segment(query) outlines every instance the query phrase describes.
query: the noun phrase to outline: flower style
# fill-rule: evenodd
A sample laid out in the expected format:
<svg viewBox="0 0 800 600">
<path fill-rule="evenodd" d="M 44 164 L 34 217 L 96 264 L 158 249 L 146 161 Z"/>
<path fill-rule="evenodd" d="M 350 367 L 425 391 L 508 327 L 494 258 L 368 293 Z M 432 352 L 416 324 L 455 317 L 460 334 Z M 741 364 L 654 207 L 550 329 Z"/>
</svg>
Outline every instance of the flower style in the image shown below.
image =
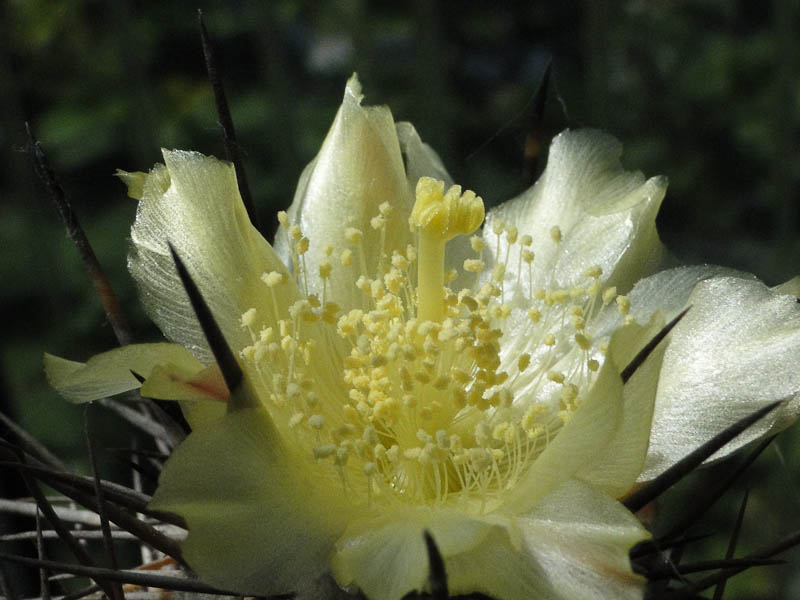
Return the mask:
<svg viewBox="0 0 800 600">
<path fill-rule="evenodd" d="M 395 600 L 426 585 L 428 568 L 422 531 L 429 530 L 443 556 L 452 594 L 480 592 L 502 599 L 642 598 L 644 579 L 632 572 L 627 551 L 649 533 L 617 500 L 732 423 L 772 400 L 789 400 L 717 456 L 786 425 L 797 415 L 800 374 L 791 360 L 800 348 L 800 312 L 795 281 L 770 289 L 750 275 L 715 267 L 684 267 L 656 272 L 665 255 L 654 224 L 667 182 L 621 169 L 619 142 L 600 131 L 564 131 L 552 143 L 546 170 L 537 185 L 486 215 L 481 198 L 454 185 L 439 159 L 408 123 L 395 123 L 387 107 L 362 107 L 360 86 L 354 75 L 323 147 L 302 176 L 273 248 L 251 226 L 239 196 L 233 167 L 195 152 L 164 151 L 164 162 L 149 173 L 121 173 L 138 205 L 129 265 L 150 315 L 172 342 L 122 347 L 79 364 L 47 355 L 46 368 L 52 384 L 71 401 L 85 401 L 140 387 L 131 370 L 143 377 L 142 396 L 179 401 L 193 431 L 168 460 L 151 507 L 183 515 L 189 527 L 184 558 L 205 582 L 230 589 L 260 595 L 307 590 L 330 572 L 341 587 L 360 590 L 373 600 Z M 167 242 L 184 261 L 245 373 L 242 386 L 228 392 L 176 271 Z M 691 310 L 626 383 L 619 373 L 662 326 L 690 304 Z"/>
</svg>

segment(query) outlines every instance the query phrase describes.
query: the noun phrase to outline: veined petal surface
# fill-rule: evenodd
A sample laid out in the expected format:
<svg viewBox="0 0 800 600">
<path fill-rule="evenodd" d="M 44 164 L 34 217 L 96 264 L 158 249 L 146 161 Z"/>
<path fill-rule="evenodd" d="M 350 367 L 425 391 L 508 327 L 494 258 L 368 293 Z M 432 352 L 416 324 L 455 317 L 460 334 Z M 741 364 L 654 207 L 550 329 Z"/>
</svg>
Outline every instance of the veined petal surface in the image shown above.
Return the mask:
<svg viewBox="0 0 800 600">
<path fill-rule="evenodd" d="M 718 458 L 753 440 L 785 427 L 795 419 L 800 407 L 796 395 L 800 389 L 800 373 L 795 363 L 800 347 L 800 307 L 795 296 L 777 294 L 760 282 L 733 277 L 718 277 L 698 282 L 688 299 L 691 309 L 671 334 L 660 373 L 647 462 L 639 480 L 651 479 L 692 450 L 738 420 L 770 402 L 785 399 L 789 402 L 751 427 L 714 456 Z"/>
<path fill-rule="evenodd" d="M 615 138 L 595 130 L 566 130 L 552 141 L 546 169 L 535 185 L 524 193 L 490 211 L 484 231 L 487 244 L 495 259 L 505 260 L 509 250 L 504 235 L 498 240 L 493 231 L 493 224 L 499 220 L 518 229 L 519 235 L 528 234 L 533 239 L 530 247 L 535 253 L 532 279 L 524 269 L 515 285 L 524 292 L 530 287 L 572 287 L 580 282 L 586 269 L 597 265 L 603 269 L 603 281 L 627 291 L 638 279 L 654 270 L 662 258 L 663 250 L 655 229 L 655 217 L 666 190 L 666 181 L 662 176 L 646 180 L 640 172 L 625 171 L 619 162 L 623 147 Z M 551 238 L 552 227 L 559 227 L 563 241 L 556 245 Z M 513 248 L 509 263 L 516 264 L 520 248 Z"/>
<path fill-rule="evenodd" d="M 48 354 L 44 355 L 44 366 L 48 381 L 58 392 L 70 401 L 80 403 L 103 398 L 139 388 L 142 383 L 131 373 L 147 378 L 158 365 L 171 365 L 176 368 L 187 370 L 202 370 L 202 364 L 180 345 L 164 343 L 128 345 L 93 356 L 85 363 L 71 361 Z"/>
<path fill-rule="evenodd" d="M 342 494 L 339 481 L 322 473 L 315 476 L 287 441 L 283 439 L 264 409 L 247 409 L 234 412 L 193 432 L 173 454 L 162 472 L 157 490 L 150 505 L 154 509 L 176 513 L 186 518 L 190 533 L 183 546 L 185 559 L 207 583 L 240 592 L 267 595 L 294 591 L 300 582 L 314 580 L 329 569 L 328 563 L 333 546 L 351 516 L 351 508 Z"/>
<path fill-rule="evenodd" d="M 494 527 L 484 541 L 465 552 L 448 558 L 445 563 L 449 578 L 449 591 L 454 594 L 478 592 L 504 600 L 604 600 L 609 599 L 642 600 L 645 578 L 632 573 L 628 553 L 632 545 L 650 536 L 639 521 L 618 503 L 584 483 L 570 479 L 542 499 L 528 514 L 510 519 L 506 528 Z"/>
<path fill-rule="evenodd" d="M 395 126 L 390 110 L 385 106 L 362 107 L 361 85 L 354 75 L 348 82 L 342 104 L 316 158 L 306 168 L 301 178 L 288 214 L 291 223 L 299 225 L 310 246 L 303 258 L 309 292 L 322 296 L 322 282 L 318 274 L 319 265 L 329 258 L 325 251 L 326 244 L 332 246 L 335 253 L 331 258 L 335 270 L 328 287 L 329 298 L 348 308 L 358 306 L 360 297 L 354 281 L 362 274 L 359 265 L 362 251 L 367 273 L 374 273 L 382 246 L 388 249 L 402 249 L 412 241 L 407 222 L 414 198 L 408 188 Z M 371 220 L 379 214 L 379 206 L 385 201 L 392 205 L 383 240 L 382 233 L 371 226 Z M 279 230 L 275 247 L 287 264 L 291 264 L 290 244 L 295 244 L 284 232 Z M 345 270 L 338 262 L 339 253 L 351 247 L 355 255 L 354 268 Z M 359 248 L 353 248 L 345 235 L 347 228 L 358 229 L 363 235 Z"/>
<path fill-rule="evenodd" d="M 211 362 L 211 355 L 202 332 L 176 271 L 168 247 L 170 241 L 184 262 L 231 346 L 241 348 L 250 343 L 250 334 L 239 325 L 242 313 L 255 307 L 264 319 L 270 321 L 273 310 L 266 288 L 259 280 L 262 273 L 276 271 L 290 277 L 272 249 L 251 224 L 239 195 L 234 169 L 231 164 L 194 152 L 163 150 L 165 166 L 155 166 L 143 184 L 136 219 L 131 234 L 133 244 L 129 259 L 129 268 L 138 286 L 143 303 L 150 316 L 166 336 L 186 347 L 205 363 Z M 294 284 L 289 280 L 277 302 L 286 307 L 295 300 Z"/>
</svg>

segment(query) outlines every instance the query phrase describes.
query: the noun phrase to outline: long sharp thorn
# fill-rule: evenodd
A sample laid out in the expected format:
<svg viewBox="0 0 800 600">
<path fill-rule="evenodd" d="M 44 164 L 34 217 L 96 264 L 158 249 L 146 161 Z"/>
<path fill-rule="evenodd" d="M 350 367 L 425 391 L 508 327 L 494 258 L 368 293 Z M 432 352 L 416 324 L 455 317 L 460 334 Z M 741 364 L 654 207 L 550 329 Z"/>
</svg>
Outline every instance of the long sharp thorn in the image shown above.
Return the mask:
<svg viewBox="0 0 800 600">
<path fill-rule="evenodd" d="M 704 499 L 693 504 L 693 508 L 671 527 L 669 531 L 662 535 L 659 541 L 660 544 L 667 544 L 689 528 L 693 524 L 727 491 L 734 482 L 758 457 L 777 436 L 772 436 L 762 440 L 732 472 Z"/>
<path fill-rule="evenodd" d="M 178 577 L 159 575 L 142 571 L 124 570 L 117 570 L 98 567 L 91 567 L 48 560 L 42 560 L 19 556 L 0 553 L 0 561 L 7 561 L 34 567 L 45 568 L 51 571 L 73 574 L 92 578 L 96 581 L 128 583 L 145 587 L 151 587 L 160 588 L 165 590 L 193 592 L 231 596 L 241 596 L 241 592 L 233 592 L 217 589 L 196 580 Z"/>
<path fill-rule="evenodd" d="M 33 155 L 35 171 L 47 190 L 55 204 L 69 237 L 76 247 L 85 268 L 100 300 L 109 322 L 120 345 L 130 344 L 133 338 L 117 298 L 93 250 L 63 189 L 59 183 L 39 142 L 33 135 L 30 124 L 25 122 L 28 143 Z"/>
<path fill-rule="evenodd" d="M 37 509 L 35 523 L 36 521 L 36 543 L 37 557 L 41 560 L 45 559 L 44 546 L 41 523 L 41 513 Z M 42 600 L 50 600 L 50 589 L 48 583 L 48 574 L 46 569 L 41 568 L 39 572 L 40 595 Z"/>
<path fill-rule="evenodd" d="M 523 151 L 523 160 L 522 179 L 523 187 L 528 188 L 534 181 L 542 147 L 542 127 L 552 71 L 552 61 L 549 61 L 542 76 L 538 87 L 533 98 L 531 116 L 527 129 Z"/>
<path fill-rule="evenodd" d="M 700 561 L 692 563 L 686 563 L 677 568 L 678 573 L 682 576 L 688 574 L 719 569 L 738 568 L 747 568 L 755 566 L 769 566 L 781 564 L 785 564 L 786 561 L 778 559 L 746 558 L 730 559 Z M 657 580 L 671 578 L 675 578 L 676 574 L 674 569 L 651 570 L 647 574 L 648 580 Z"/>
<path fill-rule="evenodd" d="M 663 327 L 636 355 L 620 374 L 623 382 L 626 383 L 646 360 L 658 345 L 683 318 L 691 307 L 686 307 L 684 310 Z"/>
<path fill-rule="evenodd" d="M 106 504 L 97 465 L 97 460 L 94 445 L 94 441 L 91 434 L 90 415 L 91 405 L 87 405 L 84 412 L 84 431 L 86 440 L 88 457 L 92 473 L 93 483 L 93 488 L 97 504 L 103 538 L 104 547 L 112 569 L 118 569 L 114 544 L 111 535 L 111 530 L 106 509 Z M 124 600 L 121 584 L 117 583 L 111 587 L 115 594 L 112 600 Z"/>
<path fill-rule="evenodd" d="M 431 596 L 434 600 L 447 600 L 449 596 L 448 590 L 447 577 L 443 559 L 433 538 L 429 531 L 425 529 L 424 536 L 429 562 L 429 577 Z"/>
<path fill-rule="evenodd" d="M 659 496 L 670 487 L 689 473 L 726 444 L 738 436 L 750 426 L 767 415 L 781 405 L 783 401 L 778 401 L 767 405 L 733 424 L 699 447 L 651 481 L 623 500 L 623 504 L 632 512 L 636 512 Z"/>
<path fill-rule="evenodd" d="M 83 565 L 87 567 L 95 567 L 94 562 L 82 545 L 72 536 L 68 529 L 57 515 L 55 511 L 42 492 L 37 483 L 33 479 L 23 472 L 21 472 L 24 481 L 35 500 L 41 512 L 58 534 L 62 541 L 66 543 L 77 560 Z M 108 597 L 113 598 L 114 596 L 113 588 L 105 583 L 100 581 L 96 581 L 103 591 Z M 42 566 L 46 568 L 45 564 L 34 566 Z"/>
<path fill-rule="evenodd" d="M 725 558 L 732 561 L 737 544 L 749 496 L 749 490 L 747 490 L 743 497 L 731 535 Z M 727 580 L 723 580 L 716 586 L 714 594 L 713 600 L 722 600 Z"/>
<path fill-rule="evenodd" d="M 222 130 L 227 159 L 233 163 L 237 179 L 240 194 L 246 210 L 254 227 L 260 231 L 259 224 L 242 159 L 241 153 L 223 84 L 218 68 L 213 46 L 203 20 L 202 10 L 198 9 L 198 19 L 200 30 L 201 41 L 207 74 L 214 96 L 219 123 Z"/>
<path fill-rule="evenodd" d="M 174 247 L 169 242 L 169 248 L 176 266 L 177 271 L 214 357 L 221 371 L 230 394 L 234 394 L 242 383 L 243 373 L 231 349 L 227 343 L 208 306 Z"/>
</svg>

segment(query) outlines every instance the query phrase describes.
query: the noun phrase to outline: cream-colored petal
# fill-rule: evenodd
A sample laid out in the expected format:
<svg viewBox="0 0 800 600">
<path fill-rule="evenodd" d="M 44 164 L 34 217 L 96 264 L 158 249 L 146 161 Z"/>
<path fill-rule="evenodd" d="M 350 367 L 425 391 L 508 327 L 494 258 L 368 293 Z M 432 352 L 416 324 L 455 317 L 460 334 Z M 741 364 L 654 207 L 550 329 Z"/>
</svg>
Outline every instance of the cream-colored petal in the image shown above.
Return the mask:
<svg viewBox="0 0 800 600">
<path fill-rule="evenodd" d="M 85 363 L 71 361 L 48 354 L 44 354 L 44 367 L 49 384 L 69 401 L 79 403 L 95 400 L 139 388 L 141 384 L 131 371 L 145 378 L 159 365 L 171 364 L 182 369 L 201 370 L 203 365 L 184 348 L 176 344 L 160 343 L 129 345 L 93 356 Z"/>
<path fill-rule="evenodd" d="M 173 244 L 210 307 L 229 344 L 237 351 L 251 342 L 250 334 L 240 326 L 240 316 L 252 307 L 260 314 L 257 323 L 272 324 L 274 320 L 273 306 L 265 285 L 259 279 L 263 272 L 286 271 L 270 246 L 251 225 L 239 195 L 234 169 L 231 164 L 193 152 L 163 150 L 165 166 L 156 166 L 144 182 L 136 219 L 131 232 L 133 245 L 129 259 L 129 268 L 138 285 L 145 309 L 167 337 L 185 346 L 205 362 L 211 362 L 210 352 L 176 271 L 166 242 Z M 282 311 L 296 299 L 296 290 L 290 278 L 277 295 L 277 302 Z"/>
<path fill-rule="evenodd" d="M 179 514 L 188 522 L 189 534 L 183 545 L 185 559 L 205 582 L 224 588 L 259 595 L 291 592 L 325 572 L 336 540 L 342 533 L 352 511 L 338 479 L 330 468 L 316 470 L 311 459 L 295 455 L 291 443 L 284 443 L 264 409 L 245 409 L 228 414 L 222 419 L 192 432 L 166 463 L 150 508 Z"/>
<path fill-rule="evenodd" d="M 341 586 L 356 586 L 371 600 L 398 600 L 411 591 L 426 589 L 429 572 L 429 563 L 423 533 L 427 529 L 435 539 L 439 550 L 446 562 L 449 556 L 467 551 L 482 543 L 493 526 L 484 519 L 471 517 L 455 509 L 424 507 L 390 510 L 379 516 L 357 520 L 349 525 L 344 535 L 336 544 L 336 552 L 332 560 L 333 574 Z"/>
<path fill-rule="evenodd" d="M 503 512 L 518 513 L 530 510 L 542 498 L 570 478 L 606 448 L 614 438 L 614 434 L 621 425 L 624 402 L 622 382 L 612 358 L 608 357 L 592 386 L 579 401 L 579 407 L 550 443 L 536 459 L 514 488 L 503 497 Z"/>
<path fill-rule="evenodd" d="M 518 227 L 519 235 L 528 234 L 534 240 L 530 248 L 535 252 L 532 283 L 524 268 L 519 281 L 522 291 L 527 292 L 530 285 L 537 287 L 559 286 L 571 287 L 585 281 L 584 270 L 596 265 L 603 269 L 602 280 L 625 291 L 637 280 L 655 270 L 664 253 L 655 229 L 655 217 L 666 190 L 666 181 L 662 176 L 646 180 L 641 173 L 624 171 L 620 163 L 622 146 L 615 138 L 595 130 L 566 130 L 552 141 L 546 169 L 538 182 L 523 194 L 490 211 L 484 236 L 495 259 L 505 260 L 509 249 L 504 235 L 500 239 L 499 248 L 492 226 L 497 219 Z M 514 279 L 521 245 L 517 244 L 511 248 L 507 278 Z M 555 225 L 560 228 L 562 239 L 560 245 L 554 244 L 550 232 Z"/>
<path fill-rule="evenodd" d="M 760 282 L 732 277 L 717 277 L 697 283 L 687 302 L 693 307 L 674 330 L 664 357 L 659 382 L 647 461 L 641 480 L 650 479 L 731 424 L 771 401 L 794 398 L 800 391 L 800 373 L 795 364 L 800 347 L 800 306 L 794 296 L 776 294 Z M 786 426 L 800 413 L 800 403 L 795 398 L 749 429 L 714 456 L 719 458 L 750 441 Z"/>
<path fill-rule="evenodd" d="M 578 470 L 575 476 L 612 497 L 620 498 L 632 489 L 643 467 L 647 453 L 659 374 L 667 342 L 661 342 L 642 365 L 638 367 L 631 378 L 623 385 L 623 401 L 621 421 L 609 443 Z M 659 332 L 665 324 L 663 313 L 657 312 L 646 326 L 640 326 L 634 323 L 621 328 L 612 337 L 609 348 L 615 364 L 624 369 L 633 359 Z"/>
<path fill-rule="evenodd" d="M 702 281 L 718 277 L 734 277 L 747 280 L 756 281 L 755 276 L 733 269 L 711 265 L 695 265 L 678 267 L 659 272 L 638 282 L 631 291 L 629 295 L 631 302 L 631 315 L 642 324 L 647 323 L 653 313 L 659 310 L 663 312 L 667 321 L 678 315 L 688 304 L 689 297 L 696 285 Z M 614 306 L 608 314 L 614 316 L 612 328 L 620 321 Z"/>
<path fill-rule="evenodd" d="M 615 501 L 585 484 L 573 480 L 565 483 L 548 495 L 527 515 L 512 519 L 506 532 L 495 526 L 482 543 L 459 555 L 445 559 L 451 594 L 481 593 L 504 600 L 605 600 L 610 599 L 641 600 L 644 592 L 644 578 L 632 572 L 628 555 L 630 548 L 636 543 L 647 538 L 648 534 L 635 517 Z"/>
<path fill-rule="evenodd" d="M 372 228 L 370 221 L 379 214 L 379 205 L 388 201 L 394 209 L 387 221 L 384 248 L 390 250 L 404 248 L 412 240 L 407 221 L 413 202 L 413 196 L 409 193 L 394 122 L 390 110 L 384 106 L 361 107 L 361 87 L 355 75 L 348 81 L 342 104 L 317 156 L 303 173 L 288 214 L 292 223 L 299 225 L 311 244 L 303 259 L 308 277 L 297 279 L 307 281 L 309 292 L 321 295 L 323 286 L 318 271 L 320 263 L 327 258 L 324 246 L 333 245 L 334 253 L 330 260 L 334 268 L 327 287 L 328 297 L 346 308 L 361 306 L 360 293 L 353 283 L 361 274 L 361 252 L 369 275 L 375 274 L 381 252 L 381 232 Z M 285 259 L 290 257 L 288 233 L 281 229 L 276 238 L 276 249 Z M 363 238 L 359 245 L 354 245 L 345 238 L 346 228 L 355 228 L 362 232 Z M 344 249 L 352 249 L 354 258 L 352 267 L 343 267 L 338 259 Z"/>
</svg>

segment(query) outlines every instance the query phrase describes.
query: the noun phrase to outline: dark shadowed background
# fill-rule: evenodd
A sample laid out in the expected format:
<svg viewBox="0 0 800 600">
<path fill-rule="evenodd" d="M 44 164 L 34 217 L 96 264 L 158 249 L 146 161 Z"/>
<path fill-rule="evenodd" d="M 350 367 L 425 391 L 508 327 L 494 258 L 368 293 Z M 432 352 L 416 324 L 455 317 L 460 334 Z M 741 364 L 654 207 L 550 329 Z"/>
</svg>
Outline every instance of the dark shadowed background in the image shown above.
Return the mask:
<svg viewBox="0 0 800 600">
<path fill-rule="evenodd" d="M 347 76 L 358 70 L 368 104 L 390 104 L 396 120 L 410 120 L 440 154 L 456 180 L 494 204 L 517 194 L 523 185 L 522 147 L 530 122 L 530 101 L 550 60 L 554 75 L 543 128 L 545 141 L 564 127 L 602 127 L 624 141 L 626 166 L 670 177 L 670 188 L 658 222 L 663 241 L 684 262 L 713 262 L 753 272 L 774 285 L 800 272 L 797 203 L 800 186 L 800 44 L 800 4 L 797 0 L 547 1 L 492 3 L 473 0 L 392 2 L 340 1 L 147 2 L 132 0 L 6 0 L 0 3 L 0 268 L 0 406 L 78 468 L 84 468 L 83 409 L 65 404 L 45 383 L 40 363 L 44 350 L 82 361 L 116 342 L 53 207 L 33 172 L 22 125 L 28 119 L 49 155 L 141 341 L 161 336 L 140 311 L 124 262 L 135 205 L 113 174 L 116 169 L 147 170 L 160 159 L 159 147 L 192 149 L 224 156 L 199 42 L 195 8 L 201 5 L 215 45 L 261 219 L 272 231 L 276 212 L 290 203 L 298 174 L 316 152 L 337 109 Z M 782 436 L 699 529 L 715 535 L 702 545 L 702 558 L 721 558 L 743 489 L 752 488 L 740 554 L 800 527 L 800 436 L 796 431 Z M 792 565 L 756 569 L 729 584 L 726 599 L 793 597 L 800 595 L 800 557 L 796 551 Z M 126 445 L 116 418 L 97 415 L 98 440 L 103 447 Z M 718 477 L 713 469 L 696 478 L 663 511 L 691 501 L 691 491 Z M 1 471 L 0 497 L 19 495 L 22 489 L 9 474 Z M 115 467 L 108 453 L 104 469 Z"/>
</svg>

